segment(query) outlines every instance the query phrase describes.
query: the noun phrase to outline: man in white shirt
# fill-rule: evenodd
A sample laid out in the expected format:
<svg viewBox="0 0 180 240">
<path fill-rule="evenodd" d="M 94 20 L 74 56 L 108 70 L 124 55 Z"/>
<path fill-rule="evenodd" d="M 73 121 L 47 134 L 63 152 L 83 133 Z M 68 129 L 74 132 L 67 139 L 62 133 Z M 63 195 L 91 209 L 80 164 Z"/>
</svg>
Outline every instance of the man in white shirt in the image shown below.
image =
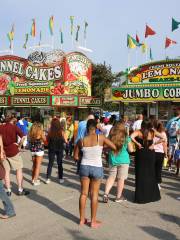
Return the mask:
<svg viewBox="0 0 180 240">
<path fill-rule="evenodd" d="M 110 119 L 108 118 L 104 118 L 104 121 L 103 132 L 106 138 L 107 136 L 108 138 L 111 128 L 114 126 L 110 123 Z"/>
<path fill-rule="evenodd" d="M 141 125 L 143 120 L 143 116 L 144 115 L 140 114 L 139 113 L 138 118 L 134 123 L 132 127 L 133 131 L 138 130 L 142 129 L 141 128 Z"/>
</svg>

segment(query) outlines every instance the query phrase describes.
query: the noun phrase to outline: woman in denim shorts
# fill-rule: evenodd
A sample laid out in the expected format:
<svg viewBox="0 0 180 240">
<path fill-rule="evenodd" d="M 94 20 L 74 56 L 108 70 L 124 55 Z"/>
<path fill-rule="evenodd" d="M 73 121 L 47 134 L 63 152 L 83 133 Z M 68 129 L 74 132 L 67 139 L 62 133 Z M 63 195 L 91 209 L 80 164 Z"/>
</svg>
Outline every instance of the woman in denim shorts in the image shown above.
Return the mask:
<svg viewBox="0 0 180 240">
<path fill-rule="evenodd" d="M 108 139 L 102 135 L 96 135 L 96 122 L 93 118 L 87 121 L 87 136 L 82 139 L 78 141 L 78 143 L 75 148 L 74 156 L 75 160 L 78 160 L 79 150 L 81 149 L 83 153 L 80 169 L 81 191 L 79 202 L 80 221 L 80 225 L 87 223 L 87 219 L 85 217 L 85 209 L 87 197 L 89 192 L 90 187 L 91 199 L 91 222 L 90 224 L 92 228 L 96 228 L 100 226 L 101 222 L 96 220 L 96 216 L 98 201 L 98 197 L 101 180 L 103 176 L 102 155 L 103 145 L 107 145 L 114 150 L 116 149 L 115 145 Z"/>
</svg>

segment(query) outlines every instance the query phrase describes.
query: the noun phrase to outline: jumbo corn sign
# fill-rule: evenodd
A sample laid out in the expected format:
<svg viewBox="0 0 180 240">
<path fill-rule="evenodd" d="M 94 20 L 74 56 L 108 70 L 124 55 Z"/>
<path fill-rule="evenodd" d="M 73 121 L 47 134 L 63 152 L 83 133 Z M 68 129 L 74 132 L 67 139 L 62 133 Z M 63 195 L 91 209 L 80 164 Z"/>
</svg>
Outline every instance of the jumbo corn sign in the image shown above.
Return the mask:
<svg viewBox="0 0 180 240">
<path fill-rule="evenodd" d="M 111 100 L 126 102 L 131 102 L 138 101 L 142 102 L 155 101 L 180 101 L 180 59 L 175 61 L 166 61 L 156 62 L 141 66 L 137 69 L 133 70 L 128 76 L 128 80 L 126 84 L 124 84 L 119 87 L 113 87 L 112 90 Z"/>
</svg>

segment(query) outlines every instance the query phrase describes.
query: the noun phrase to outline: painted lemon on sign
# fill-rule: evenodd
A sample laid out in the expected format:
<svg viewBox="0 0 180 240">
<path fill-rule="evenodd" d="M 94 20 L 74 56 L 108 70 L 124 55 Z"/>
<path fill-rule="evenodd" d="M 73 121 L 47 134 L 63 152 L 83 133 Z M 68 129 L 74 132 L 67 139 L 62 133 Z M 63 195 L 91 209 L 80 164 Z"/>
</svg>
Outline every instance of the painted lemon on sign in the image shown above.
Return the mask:
<svg viewBox="0 0 180 240">
<path fill-rule="evenodd" d="M 169 69 L 167 68 L 165 68 L 162 70 L 162 74 L 165 76 L 167 76 L 169 73 Z"/>
<path fill-rule="evenodd" d="M 141 82 L 141 74 L 137 74 L 136 76 L 131 78 L 131 82 L 133 83 L 137 83 Z"/>
</svg>

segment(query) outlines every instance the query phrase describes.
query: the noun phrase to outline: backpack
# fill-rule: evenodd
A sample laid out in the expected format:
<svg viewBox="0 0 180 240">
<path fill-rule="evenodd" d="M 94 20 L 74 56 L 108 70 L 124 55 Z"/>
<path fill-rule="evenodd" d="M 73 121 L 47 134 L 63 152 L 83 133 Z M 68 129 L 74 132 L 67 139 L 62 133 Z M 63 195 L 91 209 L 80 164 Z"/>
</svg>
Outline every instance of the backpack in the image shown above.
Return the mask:
<svg viewBox="0 0 180 240">
<path fill-rule="evenodd" d="M 168 133 L 170 137 L 176 137 L 177 136 L 177 132 L 179 128 L 178 120 L 179 122 L 180 120 L 180 118 L 176 118 L 178 119 L 173 120 L 170 125 L 169 128 Z"/>
</svg>

